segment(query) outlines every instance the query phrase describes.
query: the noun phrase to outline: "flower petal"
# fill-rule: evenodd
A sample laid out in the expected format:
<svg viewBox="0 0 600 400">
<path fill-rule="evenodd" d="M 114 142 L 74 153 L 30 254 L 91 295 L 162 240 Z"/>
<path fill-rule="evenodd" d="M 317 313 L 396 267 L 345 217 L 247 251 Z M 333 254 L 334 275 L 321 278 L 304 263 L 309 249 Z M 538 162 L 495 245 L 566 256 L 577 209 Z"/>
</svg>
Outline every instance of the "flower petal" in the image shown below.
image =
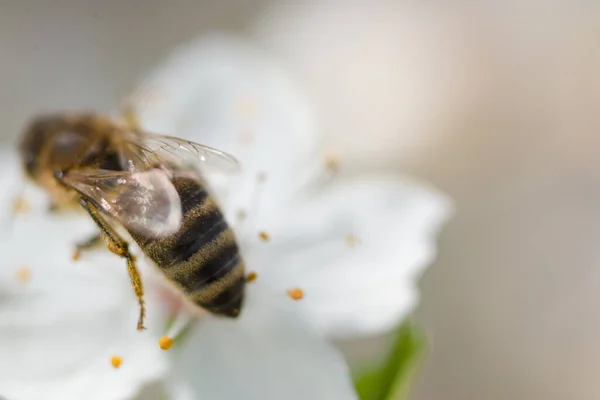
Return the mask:
<svg viewBox="0 0 600 400">
<path fill-rule="evenodd" d="M 299 90 L 269 56 L 239 40 L 224 36 L 214 36 L 194 41 L 175 52 L 147 78 L 133 97 L 133 107 L 143 127 L 152 132 L 190 139 L 232 154 L 242 162 L 242 173 L 228 180 L 229 191 L 225 208 L 231 218 L 237 210 L 248 210 L 257 194 L 257 175 L 266 174 L 267 180 L 260 189 L 261 201 L 253 206 L 253 212 L 258 212 L 258 208 L 266 210 L 294 191 L 302 177 L 308 173 L 306 167 L 318 151 L 315 123 L 312 113 Z M 212 173 L 209 165 L 202 172 Z"/>
<path fill-rule="evenodd" d="M 303 326 L 292 310 L 273 303 L 267 298 L 258 298 L 255 291 L 248 296 L 246 308 L 238 320 L 203 319 L 190 335 L 176 362 L 175 377 L 184 379 L 176 389 L 181 400 L 202 398 L 219 399 L 242 399 L 253 400 L 276 399 L 297 400 L 311 399 L 346 400 L 356 398 L 348 369 L 342 356 L 323 340 L 314 336 Z"/>
<path fill-rule="evenodd" d="M 31 209 L 26 215 L 18 215 L 10 230 L 0 232 L 0 249 L 3 259 L 0 269 L 0 395 L 13 399 L 120 399 L 129 397 L 136 393 L 142 385 L 165 374 L 167 362 L 150 333 L 136 331 L 137 310 L 123 260 L 105 251 L 86 253 L 76 264 L 71 261 L 75 243 L 91 236 L 95 231 L 93 224 L 83 216 L 50 215 L 43 209 Z M 116 370 L 111 364 L 111 356 L 120 356 L 123 364 Z"/>
<path fill-rule="evenodd" d="M 380 332 L 391 328 L 411 311 L 417 299 L 415 281 L 420 271 L 432 261 L 435 251 L 434 240 L 439 227 L 448 216 L 450 208 L 449 201 L 438 192 L 407 180 L 403 181 L 396 178 L 372 177 L 332 183 L 326 189 L 306 194 L 306 199 L 290 205 L 286 212 L 273 213 L 261 220 L 270 238 L 269 242 L 252 244 L 247 260 L 248 268 L 257 270 L 256 290 L 268 292 L 278 298 L 285 298 L 287 289 L 300 288 L 305 296 L 293 304 L 303 311 L 317 330 L 333 337 L 349 337 Z"/>
</svg>

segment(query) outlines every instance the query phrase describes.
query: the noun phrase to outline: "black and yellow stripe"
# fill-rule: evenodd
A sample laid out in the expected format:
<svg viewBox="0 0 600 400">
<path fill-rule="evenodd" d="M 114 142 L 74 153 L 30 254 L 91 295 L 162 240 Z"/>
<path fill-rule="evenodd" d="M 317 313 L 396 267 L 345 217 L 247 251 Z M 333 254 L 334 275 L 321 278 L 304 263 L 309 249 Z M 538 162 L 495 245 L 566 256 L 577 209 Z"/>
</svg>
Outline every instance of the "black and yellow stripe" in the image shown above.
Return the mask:
<svg viewBox="0 0 600 400">
<path fill-rule="evenodd" d="M 130 234 L 147 256 L 153 260 L 169 280 L 177 284 L 189 299 L 203 308 L 213 313 L 233 317 L 238 317 L 242 305 L 245 285 L 244 263 L 240 255 L 233 231 L 229 227 L 216 203 L 199 181 L 189 178 L 175 177 L 173 183 L 180 196 L 182 207 L 182 226 L 176 234 L 162 238 L 147 238 L 130 231 Z"/>
</svg>

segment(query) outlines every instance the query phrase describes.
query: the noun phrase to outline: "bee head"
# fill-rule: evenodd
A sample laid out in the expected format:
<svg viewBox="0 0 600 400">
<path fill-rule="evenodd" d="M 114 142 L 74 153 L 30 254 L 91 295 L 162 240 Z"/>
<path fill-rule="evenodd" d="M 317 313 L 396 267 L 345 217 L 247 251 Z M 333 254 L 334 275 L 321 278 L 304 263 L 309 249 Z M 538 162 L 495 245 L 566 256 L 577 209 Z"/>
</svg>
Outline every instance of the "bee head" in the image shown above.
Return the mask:
<svg viewBox="0 0 600 400">
<path fill-rule="evenodd" d="M 23 167 L 28 176 L 34 177 L 38 168 L 38 162 L 40 154 L 48 144 L 48 140 L 52 137 L 53 133 L 60 129 L 64 126 L 64 117 L 57 114 L 49 114 L 36 117 L 26 126 L 21 138 L 19 149 Z"/>
</svg>

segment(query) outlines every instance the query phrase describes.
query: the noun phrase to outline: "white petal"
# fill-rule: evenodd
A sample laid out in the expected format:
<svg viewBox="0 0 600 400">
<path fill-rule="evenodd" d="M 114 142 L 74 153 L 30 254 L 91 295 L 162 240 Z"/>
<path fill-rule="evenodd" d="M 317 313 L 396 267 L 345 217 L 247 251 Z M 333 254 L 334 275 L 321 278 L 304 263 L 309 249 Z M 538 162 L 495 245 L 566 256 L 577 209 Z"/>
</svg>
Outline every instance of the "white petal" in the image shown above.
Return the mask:
<svg viewBox="0 0 600 400">
<path fill-rule="evenodd" d="M 163 375 L 166 371 L 166 362 L 150 333 L 136 331 L 137 310 L 123 260 L 105 251 L 87 253 L 76 264 L 71 261 L 74 243 L 90 237 L 96 231 L 90 220 L 82 216 L 70 217 L 65 215 L 51 216 L 43 210 L 35 209 L 24 215 L 18 216 L 11 230 L 0 233 L 0 250 L 2 254 L 0 269 L 0 394 L 12 400 L 29 399 L 123 399 L 135 394 L 142 385 Z M 123 363 L 119 369 L 114 369 L 109 361 L 113 355 L 121 356 Z M 28 279 L 18 279 L 15 275 L 17 268 L 27 268 L 30 275 Z"/>
<path fill-rule="evenodd" d="M 253 292 L 248 297 L 244 312 L 238 320 L 222 320 L 212 319 L 200 322 L 193 332 L 177 357 L 175 377 L 183 380 L 177 389 L 179 399 L 226 399 L 264 400 L 271 399 L 302 400 L 309 399 L 346 400 L 356 398 L 348 369 L 342 356 L 323 340 L 312 335 L 302 324 L 292 310 L 257 299 Z"/>
<path fill-rule="evenodd" d="M 280 301 L 291 300 L 286 298 L 286 290 L 298 287 L 304 291 L 304 298 L 293 304 L 305 313 L 317 330 L 333 337 L 346 337 L 376 333 L 390 329 L 411 311 L 417 299 L 415 280 L 419 274 L 433 259 L 435 252 L 435 236 L 442 223 L 448 217 L 450 206 L 448 200 L 438 192 L 409 181 L 402 181 L 396 178 L 373 177 L 332 184 L 323 191 L 306 194 L 307 199 L 293 204 L 283 213 L 274 213 L 261 221 L 270 237 L 268 243 L 254 243 L 247 259 L 248 268 L 257 271 L 256 289 L 270 293 Z"/>
<path fill-rule="evenodd" d="M 296 86 L 268 55 L 239 40 L 223 36 L 217 36 L 197 40 L 179 49 L 150 75 L 133 97 L 134 107 L 143 127 L 149 131 L 194 140 L 232 154 L 242 162 L 242 175 L 228 181 L 230 189 L 226 208 L 231 214 L 239 209 L 248 210 L 257 192 L 256 176 L 260 173 L 267 173 L 267 181 L 260 190 L 261 194 L 260 208 L 267 210 L 281 198 L 290 195 L 307 171 L 306 166 L 315 156 L 317 149 L 317 135 L 312 113 Z M 204 172 L 212 172 L 207 166 Z"/>
</svg>

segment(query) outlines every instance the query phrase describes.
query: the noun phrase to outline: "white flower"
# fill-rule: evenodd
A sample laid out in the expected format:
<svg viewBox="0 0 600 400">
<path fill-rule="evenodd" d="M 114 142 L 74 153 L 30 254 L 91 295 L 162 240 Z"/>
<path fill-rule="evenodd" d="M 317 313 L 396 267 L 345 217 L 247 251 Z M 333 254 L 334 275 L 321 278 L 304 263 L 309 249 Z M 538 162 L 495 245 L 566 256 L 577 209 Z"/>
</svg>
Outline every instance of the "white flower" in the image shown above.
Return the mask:
<svg viewBox="0 0 600 400">
<path fill-rule="evenodd" d="M 69 262 L 73 244 L 95 229 L 85 217 L 48 216 L 37 210 L 18 218 L 16 234 L 5 233 L 0 236 L 3 257 L 0 308 L 0 394 L 12 399 L 128 398 L 147 382 L 161 379 L 176 398 L 263 399 L 355 399 L 347 368 L 342 358 L 323 337 L 347 337 L 381 332 L 395 326 L 413 307 L 417 298 L 414 281 L 433 256 L 435 232 L 448 213 L 448 201 L 435 191 L 408 180 L 379 176 L 342 179 L 335 171 L 336 161 L 324 159 L 319 147 L 316 123 L 298 90 L 266 56 L 233 40 L 218 38 L 194 43 L 178 52 L 145 81 L 133 104 L 143 126 L 151 131 L 188 138 L 230 152 L 241 160 L 244 172 L 227 180 L 211 178 L 229 221 L 236 230 L 248 270 L 257 273 L 257 281 L 249 283 L 242 315 L 234 321 L 205 316 L 195 322 L 190 333 L 181 338 L 180 346 L 159 354 L 156 340 L 163 334 L 166 305 L 160 304 L 161 294 L 147 284 L 148 331 L 135 332 L 136 310 L 123 261 L 107 252 L 90 253 L 75 264 Z M 20 265 L 29 268 L 29 280 L 12 276 Z M 121 357 L 122 365 L 115 371 L 108 362 L 113 354 Z M 294 302 L 289 290 L 304 296 Z"/>
</svg>

